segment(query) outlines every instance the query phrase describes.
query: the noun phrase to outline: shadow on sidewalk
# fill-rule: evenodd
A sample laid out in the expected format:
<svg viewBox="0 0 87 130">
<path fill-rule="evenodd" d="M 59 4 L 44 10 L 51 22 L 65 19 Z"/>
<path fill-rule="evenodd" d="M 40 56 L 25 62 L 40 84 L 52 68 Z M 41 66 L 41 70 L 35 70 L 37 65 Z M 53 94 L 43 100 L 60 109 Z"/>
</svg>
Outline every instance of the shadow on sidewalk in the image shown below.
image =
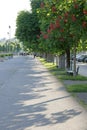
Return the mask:
<svg viewBox="0 0 87 130">
<path fill-rule="evenodd" d="M 48 105 L 49 105 L 54 102 L 57 101 L 57 102 L 70 97 L 70 95 L 62 96 L 63 97 L 54 98 L 52 97 L 47 100 L 46 95 L 42 92 L 45 92 L 47 95 L 49 90 L 50 92 L 52 88 L 50 87 L 50 83 L 51 85 L 53 81 L 48 81 L 47 76 L 49 77 L 49 73 L 48 75 L 46 74 L 45 76 L 45 69 L 44 72 L 38 69 L 35 69 L 36 65 L 31 61 L 32 59 L 28 62 L 27 62 L 17 71 L 15 73 L 11 80 L 9 80 L 9 83 L 1 90 L 2 98 L 0 101 L 4 103 L 0 107 L 0 130 L 24 130 L 26 129 L 31 130 L 31 127 L 50 126 L 52 126 L 52 124 L 61 124 L 68 121 L 68 120 L 73 118 L 81 114 L 83 112 L 78 110 L 72 109 L 65 109 L 56 111 L 48 112 L 47 114 L 48 109 Z M 55 102 L 55 106 L 53 107 L 58 107 Z M 30 67 L 29 65 L 30 62 Z"/>
</svg>

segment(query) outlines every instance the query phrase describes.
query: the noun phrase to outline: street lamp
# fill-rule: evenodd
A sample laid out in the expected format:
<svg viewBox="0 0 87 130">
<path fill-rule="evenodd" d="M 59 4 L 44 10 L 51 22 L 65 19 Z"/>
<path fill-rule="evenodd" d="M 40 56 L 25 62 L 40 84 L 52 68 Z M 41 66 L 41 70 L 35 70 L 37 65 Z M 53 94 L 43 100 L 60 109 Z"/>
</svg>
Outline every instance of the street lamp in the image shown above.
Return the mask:
<svg viewBox="0 0 87 130">
<path fill-rule="evenodd" d="M 11 26 L 9 24 L 9 41 L 11 38 Z"/>
<path fill-rule="evenodd" d="M 10 51 L 10 47 L 9 43 L 10 45 L 11 35 L 11 26 L 9 24 L 9 31 L 7 33 L 9 37 L 8 40 L 8 53 Z"/>
</svg>

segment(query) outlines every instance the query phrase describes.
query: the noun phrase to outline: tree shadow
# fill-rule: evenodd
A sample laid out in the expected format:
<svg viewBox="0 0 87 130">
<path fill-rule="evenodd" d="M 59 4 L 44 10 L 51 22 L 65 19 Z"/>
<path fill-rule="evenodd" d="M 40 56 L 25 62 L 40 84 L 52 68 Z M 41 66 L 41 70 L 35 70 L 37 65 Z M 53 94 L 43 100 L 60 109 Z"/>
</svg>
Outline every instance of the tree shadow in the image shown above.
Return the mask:
<svg viewBox="0 0 87 130">
<path fill-rule="evenodd" d="M 80 115 L 80 114 L 83 112 L 72 109 L 67 110 L 61 111 L 57 113 L 52 113 L 52 116 L 51 117 L 53 121 L 53 124 L 62 123 L 63 123 L 70 119 L 75 117 L 76 116 Z"/>
<path fill-rule="evenodd" d="M 23 102 L 27 100 L 25 98 L 25 100 L 23 99 L 17 100 L 17 97 L 14 104 L 13 101 L 10 105 L 9 109 L 6 110 L 5 113 L 1 114 L 0 119 L 0 130 L 23 130 L 28 127 L 29 128 L 31 128 L 33 126 L 37 127 L 42 126 L 48 126 L 54 124 L 63 123 L 69 120 L 70 119 L 75 117 L 79 115 L 80 113 L 81 115 L 81 111 L 79 111 L 72 109 L 61 111 L 59 111 L 55 113 L 50 113 L 50 117 L 47 117 L 47 114 L 44 112 L 48 110 L 47 109 L 48 104 L 57 100 L 57 101 L 62 100 L 69 97 L 70 96 L 64 96 L 66 97 L 56 98 L 51 100 L 47 100 L 43 102 L 31 104 L 25 104 L 25 106 Z"/>
<path fill-rule="evenodd" d="M 50 109 L 48 109 L 48 105 L 56 101 L 58 102 L 59 101 L 70 97 L 70 95 L 62 96 L 63 97 L 45 99 L 45 97 L 44 92 L 48 92 L 53 88 L 47 87 L 51 84 L 55 82 L 53 81 L 48 81 L 47 76 L 48 78 L 49 74 L 44 75 L 46 70 L 41 71 L 40 69 L 39 71 L 39 65 L 38 68 L 36 63 L 35 65 L 32 57 L 30 60 L 24 63 L 21 67 L 15 74 L 6 86 L 7 87 L 2 90 L 1 89 L 3 96 L 2 94 L 2 99 L 0 99 L 1 103 L 2 101 L 3 103 L 0 107 L 0 130 L 23 130 L 27 128 L 31 129 L 31 127 L 49 126 L 50 124 L 52 127 L 52 124 L 63 123 L 67 121 L 72 118 L 81 114 L 81 111 L 79 111 L 72 109 L 59 111 L 55 112 L 51 112 L 48 114 L 45 113 Z M 34 68 L 37 67 L 38 69 Z"/>
</svg>

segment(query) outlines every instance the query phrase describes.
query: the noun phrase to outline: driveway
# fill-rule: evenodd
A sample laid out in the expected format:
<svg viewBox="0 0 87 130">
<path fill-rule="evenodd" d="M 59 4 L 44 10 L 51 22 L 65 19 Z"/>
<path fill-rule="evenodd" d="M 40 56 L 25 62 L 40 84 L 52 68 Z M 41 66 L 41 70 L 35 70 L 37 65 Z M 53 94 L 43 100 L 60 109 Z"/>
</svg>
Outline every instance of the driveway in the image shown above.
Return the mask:
<svg viewBox="0 0 87 130">
<path fill-rule="evenodd" d="M 87 111 L 82 108 L 74 98 L 68 93 L 66 91 L 64 87 L 61 82 L 54 78 L 40 62 L 36 59 L 35 59 L 31 56 L 19 56 L 1 63 L 0 64 L 0 130 L 87 130 Z"/>
</svg>

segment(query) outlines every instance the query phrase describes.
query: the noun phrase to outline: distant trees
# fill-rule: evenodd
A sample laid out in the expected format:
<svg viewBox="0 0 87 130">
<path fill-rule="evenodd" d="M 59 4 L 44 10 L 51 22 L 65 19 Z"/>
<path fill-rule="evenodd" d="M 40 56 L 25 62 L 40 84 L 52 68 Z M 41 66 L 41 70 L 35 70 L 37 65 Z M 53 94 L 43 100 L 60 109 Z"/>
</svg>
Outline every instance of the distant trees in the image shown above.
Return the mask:
<svg viewBox="0 0 87 130">
<path fill-rule="evenodd" d="M 0 42 L 0 52 L 3 53 L 3 52 L 6 53 L 10 53 L 19 52 L 21 48 L 20 42 L 18 40 L 14 39 L 10 41 L 8 40 L 7 40 Z"/>
</svg>

